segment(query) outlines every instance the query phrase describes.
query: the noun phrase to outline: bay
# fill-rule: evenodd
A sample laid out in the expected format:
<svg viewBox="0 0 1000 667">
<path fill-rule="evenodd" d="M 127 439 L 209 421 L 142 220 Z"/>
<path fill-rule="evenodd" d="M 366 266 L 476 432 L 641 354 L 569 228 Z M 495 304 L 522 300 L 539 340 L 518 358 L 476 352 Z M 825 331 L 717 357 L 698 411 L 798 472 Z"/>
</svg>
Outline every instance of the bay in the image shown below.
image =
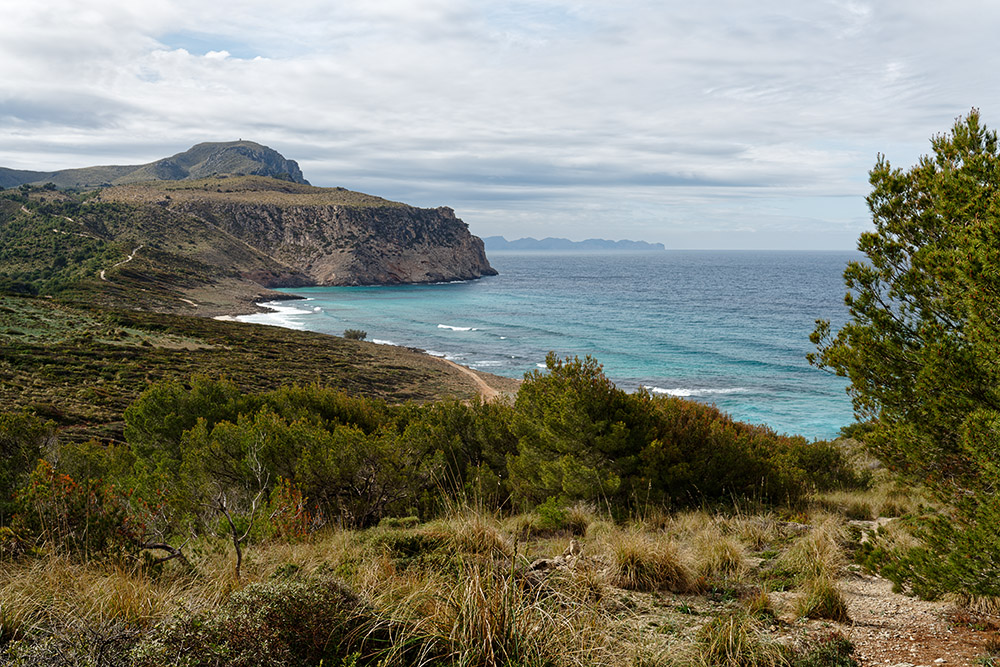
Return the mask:
<svg viewBox="0 0 1000 667">
<path fill-rule="evenodd" d="M 835 328 L 846 320 L 842 274 L 847 262 L 862 257 L 858 252 L 671 251 L 629 254 L 586 254 L 490 253 L 490 261 L 501 275 L 473 281 L 425 285 L 301 288 L 285 291 L 305 297 L 306 301 L 272 302 L 273 312 L 239 317 L 245 321 L 261 322 L 339 335 L 346 329 L 363 329 L 375 342 L 416 347 L 476 369 L 518 378 L 543 366 L 549 350 L 562 357 L 591 355 L 603 364 L 605 373 L 622 389 L 645 387 L 654 393 L 669 394 L 712 403 L 741 421 L 766 424 L 779 432 L 818 438 L 834 438 L 841 427 L 854 421 L 845 381 L 808 365 L 804 356 L 814 349 L 808 338 L 816 319 L 830 319 Z"/>
</svg>

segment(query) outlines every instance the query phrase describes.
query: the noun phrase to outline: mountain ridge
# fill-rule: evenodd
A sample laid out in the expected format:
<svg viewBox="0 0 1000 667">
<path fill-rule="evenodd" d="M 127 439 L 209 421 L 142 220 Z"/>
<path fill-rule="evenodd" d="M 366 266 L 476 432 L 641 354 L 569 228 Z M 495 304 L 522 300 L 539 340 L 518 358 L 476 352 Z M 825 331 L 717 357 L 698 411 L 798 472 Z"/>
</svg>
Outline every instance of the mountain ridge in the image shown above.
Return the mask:
<svg viewBox="0 0 1000 667">
<path fill-rule="evenodd" d="M 172 156 L 139 165 L 104 165 L 48 171 L 19 170 L 0 167 L 0 187 L 5 188 L 51 183 L 61 188 L 95 188 L 157 180 L 173 181 L 194 180 L 217 175 L 246 175 L 265 176 L 308 185 L 296 161 L 287 159 L 273 149 L 255 142 L 240 139 L 228 142 L 203 142 Z"/>
</svg>

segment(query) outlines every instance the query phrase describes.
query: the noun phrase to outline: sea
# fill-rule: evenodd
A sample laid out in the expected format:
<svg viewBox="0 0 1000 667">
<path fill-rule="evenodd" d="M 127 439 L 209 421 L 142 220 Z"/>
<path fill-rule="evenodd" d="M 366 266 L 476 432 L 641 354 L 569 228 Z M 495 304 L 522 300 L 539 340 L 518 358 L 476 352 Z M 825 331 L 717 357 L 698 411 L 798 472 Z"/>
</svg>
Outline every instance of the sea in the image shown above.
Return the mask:
<svg viewBox="0 0 1000 667">
<path fill-rule="evenodd" d="M 846 380 L 808 365 L 806 355 L 815 349 L 808 339 L 817 319 L 830 320 L 835 329 L 847 320 L 842 272 L 849 261 L 863 258 L 857 251 L 665 251 L 645 253 L 586 254 L 490 253 L 488 258 L 500 275 L 471 281 L 419 285 L 297 288 L 283 291 L 302 296 L 303 300 L 268 302 L 269 313 L 241 316 L 241 320 L 340 335 L 347 329 L 361 329 L 376 343 L 419 348 L 472 368 L 516 379 L 543 369 L 550 350 L 560 357 L 590 356 L 602 363 L 604 372 L 618 387 L 632 392 L 639 389 L 710 403 L 739 420 L 769 426 L 776 431 L 816 439 L 836 438 L 840 428 L 854 421 Z"/>
</svg>

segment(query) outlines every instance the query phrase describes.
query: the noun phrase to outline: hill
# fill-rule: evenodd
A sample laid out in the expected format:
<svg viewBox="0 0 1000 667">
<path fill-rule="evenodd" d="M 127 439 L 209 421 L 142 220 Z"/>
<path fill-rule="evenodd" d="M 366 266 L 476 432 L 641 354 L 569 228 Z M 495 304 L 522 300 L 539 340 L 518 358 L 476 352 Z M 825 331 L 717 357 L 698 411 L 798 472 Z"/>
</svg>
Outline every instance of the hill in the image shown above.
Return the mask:
<svg viewBox="0 0 1000 667">
<path fill-rule="evenodd" d="M 240 140 L 231 142 L 208 142 L 198 144 L 186 151 L 150 163 L 129 166 L 111 165 L 67 169 L 49 172 L 0 168 L 0 188 L 18 187 L 23 184 L 37 184 L 51 183 L 61 188 L 88 188 L 156 180 L 192 180 L 218 175 L 258 175 L 307 184 L 297 163 L 286 159 L 277 151 L 251 141 Z"/>
<path fill-rule="evenodd" d="M 252 303 L 263 298 L 288 298 L 267 289 L 282 286 L 383 284 L 433 282 L 475 278 L 493 274 L 481 242 L 449 208 L 422 209 L 341 188 L 324 188 L 258 176 L 240 176 L 177 181 L 155 181 L 111 187 L 83 195 L 26 186 L 0 195 L 0 289 L 27 294 L 77 294 L 110 306 L 125 306 L 167 312 L 213 315 L 252 310 Z"/>
</svg>

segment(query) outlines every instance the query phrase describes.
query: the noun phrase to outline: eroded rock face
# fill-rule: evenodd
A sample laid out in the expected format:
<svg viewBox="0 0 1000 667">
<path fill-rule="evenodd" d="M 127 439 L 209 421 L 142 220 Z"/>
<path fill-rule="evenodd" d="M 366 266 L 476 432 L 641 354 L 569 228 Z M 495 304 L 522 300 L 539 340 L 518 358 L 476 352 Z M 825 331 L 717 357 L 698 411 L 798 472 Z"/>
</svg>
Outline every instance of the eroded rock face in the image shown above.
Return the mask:
<svg viewBox="0 0 1000 667">
<path fill-rule="evenodd" d="M 216 200 L 179 202 L 174 209 L 203 219 L 310 279 L 317 285 L 348 285 L 421 283 L 473 279 L 496 273 L 487 260 L 482 241 L 470 233 L 466 224 L 456 217 L 451 208 L 423 209 L 407 206 L 348 207 L 337 205 L 285 205 Z M 267 287 L 289 286 L 287 275 L 246 275 Z"/>
</svg>

